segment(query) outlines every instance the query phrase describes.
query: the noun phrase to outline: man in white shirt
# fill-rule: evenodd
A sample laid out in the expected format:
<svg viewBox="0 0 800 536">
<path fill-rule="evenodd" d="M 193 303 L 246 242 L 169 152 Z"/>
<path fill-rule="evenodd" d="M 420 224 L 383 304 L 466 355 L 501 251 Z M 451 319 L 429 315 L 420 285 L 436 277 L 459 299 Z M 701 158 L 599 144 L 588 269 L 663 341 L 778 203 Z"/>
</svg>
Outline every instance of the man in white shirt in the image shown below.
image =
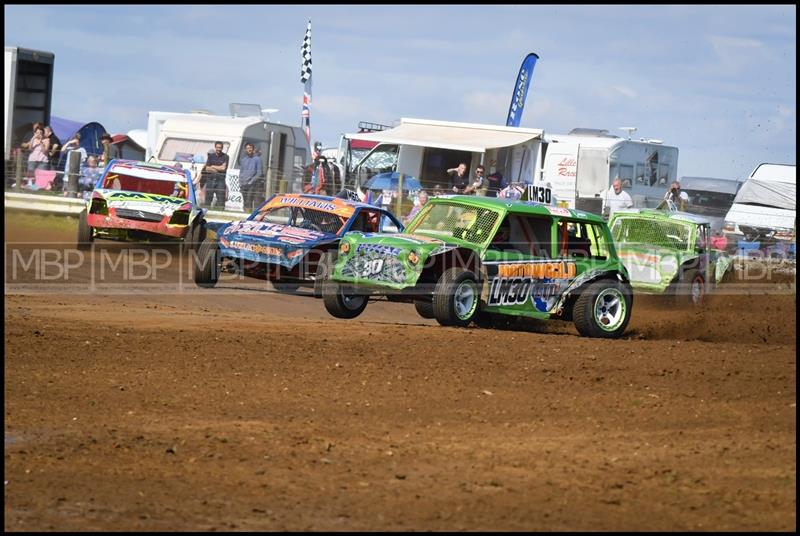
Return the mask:
<svg viewBox="0 0 800 536">
<path fill-rule="evenodd" d="M 606 191 L 606 193 L 603 199 L 603 215 L 609 218 L 616 210 L 633 207 L 632 197 L 622 189 L 622 184 L 620 179 L 617 175 L 612 183 L 612 188 Z"/>
</svg>

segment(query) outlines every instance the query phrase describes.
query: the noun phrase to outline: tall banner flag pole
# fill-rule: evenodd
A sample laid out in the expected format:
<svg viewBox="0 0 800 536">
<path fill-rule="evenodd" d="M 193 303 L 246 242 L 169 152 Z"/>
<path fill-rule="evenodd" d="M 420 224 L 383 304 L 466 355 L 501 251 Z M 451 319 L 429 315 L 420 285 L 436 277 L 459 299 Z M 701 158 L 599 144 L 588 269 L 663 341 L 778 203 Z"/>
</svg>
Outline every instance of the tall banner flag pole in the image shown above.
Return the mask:
<svg viewBox="0 0 800 536">
<path fill-rule="evenodd" d="M 301 117 L 301 126 L 305 134 L 309 148 L 311 148 L 310 121 L 310 110 L 312 91 L 312 68 L 311 45 L 311 20 L 309 20 L 301 49 L 302 58 L 301 71 L 301 81 L 304 85 L 303 103 Z"/>
<path fill-rule="evenodd" d="M 530 86 L 533 72 L 536 62 L 540 57 L 535 53 L 529 53 L 523 61 L 514 88 L 507 118 L 507 126 L 519 127 L 520 122 L 528 90 Z"/>
</svg>

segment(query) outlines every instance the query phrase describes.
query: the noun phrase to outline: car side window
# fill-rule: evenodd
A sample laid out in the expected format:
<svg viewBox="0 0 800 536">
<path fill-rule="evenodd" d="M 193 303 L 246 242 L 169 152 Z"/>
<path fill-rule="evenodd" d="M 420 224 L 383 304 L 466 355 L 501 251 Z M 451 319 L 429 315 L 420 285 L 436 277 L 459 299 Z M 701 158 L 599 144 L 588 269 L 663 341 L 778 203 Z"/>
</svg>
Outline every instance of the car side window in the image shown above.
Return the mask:
<svg viewBox="0 0 800 536">
<path fill-rule="evenodd" d="M 557 234 L 559 257 L 588 258 L 604 259 L 608 257 L 608 249 L 602 227 L 596 224 L 584 222 L 564 220 L 559 220 L 557 224 Z"/>
</svg>

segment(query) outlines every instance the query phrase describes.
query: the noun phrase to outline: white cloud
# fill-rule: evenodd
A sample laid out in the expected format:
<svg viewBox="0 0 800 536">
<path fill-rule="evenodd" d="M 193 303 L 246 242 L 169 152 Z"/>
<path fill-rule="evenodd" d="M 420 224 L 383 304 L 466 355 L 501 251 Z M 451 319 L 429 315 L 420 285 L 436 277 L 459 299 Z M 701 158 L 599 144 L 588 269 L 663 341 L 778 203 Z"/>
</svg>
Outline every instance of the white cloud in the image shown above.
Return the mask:
<svg viewBox="0 0 800 536">
<path fill-rule="evenodd" d="M 629 98 L 634 99 L 638 97 L 638 94 L 632 89 L 625 86 L 615 85 L 610 88 Z"/>
</svg>

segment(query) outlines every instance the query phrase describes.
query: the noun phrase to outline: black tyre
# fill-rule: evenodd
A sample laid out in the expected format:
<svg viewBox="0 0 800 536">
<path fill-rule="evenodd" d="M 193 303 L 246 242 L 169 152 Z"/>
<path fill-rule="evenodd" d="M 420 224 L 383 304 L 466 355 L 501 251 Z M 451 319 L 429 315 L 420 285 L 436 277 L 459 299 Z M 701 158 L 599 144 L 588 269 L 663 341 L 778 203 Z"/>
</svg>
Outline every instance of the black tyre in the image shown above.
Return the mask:
<svg viewBox="0 0 800 536">
<path fill-rule="evenodd" d="M 345 293 L 345 287 L 331 280 L 326 280 L 322 286 L 322 296 L 326 310 L 333 316 L 337 318 L 350 319 L 357 317 L 363 312 L 367 305 L 368 299 L 368 295 L 358 295 Z"/>
<path fill-rule="evenodd" d="M 80 250 L 85 250 L 90 249 L 94 239 L 92 227 L 88 225 L 87 218 L 87 211 L 82 211 L 79 216 L 79 219 L 77 235 L 77 248 Z"/>
<path fill-rule="evenodd" d="M 416 311 L 422 318 L 431 319 L 435 318 L 433 310 L 433 305 L 431 301 L 421 300 L 414 300 L 414 306 Z"/>
<path fill-rule="evenodd" d="M 681 305 L 686 305 L 698 307 L 705 305 L 705 299 L 707 287 L 705 279 L 702 273 L 695 269 L 688 269 L 682 273 L 681 278 L 674 286 L 675 300 L 676 304 Z"/>
<path fill-rule="evenodd" d="M 579 333 L 583 336 L 601 338 L 618 338 L 622 336 L 631 317 L 632 301 L 632 293 L 630 285 L 609 279 L 602 279 L 589 284 L 574 303 L 573 310 L 573 321 Z"/>
<path fill-rule="evenodd" d="M 464 327 L 469 325 L 478 309 L 480 298 L 480 291 L 476 276 L 473 272 L 462 268 L 450 268 L 441 275 L 435 287 L 432 302 L 432 308 L 435 318 L 441 325 L 458 326 Z"/>
<path fill-rule="evenodd" d="M 296 291 L 299 287 L 299 283 L 281 282 L 272 281 L 272 285 L 277 291 L 287 293 L 292 293 Z"/>
<path fill-rule="evenodd" d="M 336 258 L 336 251 L 325 251 L 321 256 L 318 262 L 317 268 L 315 276 L 314 289 L 313 293 L 315 298 L 322 298 L 323 290 L 323 285 L 332 271 Z"/>
<path fill-rule="evenodd" d="M 213 288 L 217 283 L 219 279 L 221 260 L 219 246 L 217 242 L 212 240 L 206 240 L 197 248 L 194 269 L 194 280 L 197 286 L 205 288 Z"/>
<path fill-rule="evenodd" d="M 195 220 L 187 233 L 184 243 L 186 244 L 189 250 L 197 250 L 206 238 L 207 232 L 207 225 L 205 220 Z"/>
</svg>

